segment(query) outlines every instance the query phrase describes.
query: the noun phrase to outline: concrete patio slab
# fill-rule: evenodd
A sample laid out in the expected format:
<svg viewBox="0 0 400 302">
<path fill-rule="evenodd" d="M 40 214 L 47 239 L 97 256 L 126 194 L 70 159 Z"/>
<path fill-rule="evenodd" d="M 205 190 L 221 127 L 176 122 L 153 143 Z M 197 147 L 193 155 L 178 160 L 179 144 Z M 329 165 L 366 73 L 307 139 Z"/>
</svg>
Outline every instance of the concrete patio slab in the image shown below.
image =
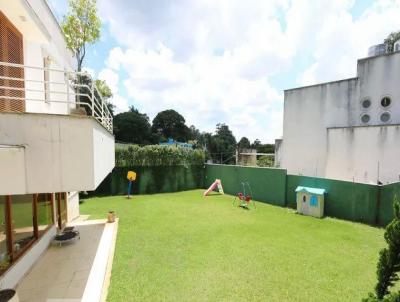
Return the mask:
<svg viewBox="0 0 400 302">
<path fill-rule="evenodd" d="M 117 226 L 117 222 L 109 224 L 104 220 L 88 220 L 86 221 L 77 221 L 72 224 L 79 230 L 81 239 L 61 247 L 54 245 L 50 246 L 36 263 L 30 271 L 17 286 L 17 292 L 21 302 L 45 302 L 100 301 L 104 291 L 107 291 L 103 287 L 108 285 L 106 274 L 112 264 L 112 257 L 115 241 Z"/>
</svg>

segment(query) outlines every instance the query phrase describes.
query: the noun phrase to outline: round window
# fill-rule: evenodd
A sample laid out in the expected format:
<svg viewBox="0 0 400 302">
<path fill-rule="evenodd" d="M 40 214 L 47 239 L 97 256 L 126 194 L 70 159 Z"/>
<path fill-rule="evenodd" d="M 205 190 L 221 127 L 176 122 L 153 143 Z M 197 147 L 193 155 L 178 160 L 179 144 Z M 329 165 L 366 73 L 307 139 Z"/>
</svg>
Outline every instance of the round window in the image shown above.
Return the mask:
<svg viewBox="0 0 400 302">
<path fill-rule="evenodd" d="M 361 104 L 364 109 L 366 109 L 370 107 L 371 105 L 371 101 L 368 99 L 366 99 L 362 101 Z"/>
<path fill-rule="evenodd" d="M 370 115 L 368 114 L 363 114 L 361 117 L 361 121 L 364 125 L 365 124 L 369 123 L 370 119 Z"/>
<path fill-rule="evenodd" d="M 385 112 L 381 114 L 380 117 L 381 122 L 385 123 L 389 122 L 391 118 L 391 114 L 389 112 Z"/>
<path fill-rule="evenodd" d="M 391 99 L 388 97 L 383 97 L 381 101 L 382 108 L 383 107 L 389 107 L 391 103 Z"/>
</svg>

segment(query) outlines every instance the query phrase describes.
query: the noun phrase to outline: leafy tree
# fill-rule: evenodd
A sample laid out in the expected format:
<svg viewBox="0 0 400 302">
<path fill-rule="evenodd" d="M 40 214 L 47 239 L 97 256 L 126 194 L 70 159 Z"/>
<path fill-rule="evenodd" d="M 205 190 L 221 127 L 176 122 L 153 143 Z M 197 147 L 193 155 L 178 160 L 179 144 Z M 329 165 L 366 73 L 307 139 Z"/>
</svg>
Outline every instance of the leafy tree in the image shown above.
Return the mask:
<svg viewBox="0 0 400 302">
<path fill-rule="evenodd" d="M 275 145 L 273 144 L 260 144 L 257 148 L 257 152 L 260 153 L 274 153 L 275 151 Z"/>
<path fill-rule="evenodd" d="M 110 102 L 109 100 L 113 95 L 111 90 L 105 81 L 97 79 L 96 81 L 95 79 L 95 84 L 103 99 L 106 103 L 107 107 L 110 112 L 113 117 L 114 115 L 115 105 Z"/>
<path fill-rule="evenodd" d="M 236 140 L 228 126 L 229 125 L 223 124 L 217 124 L 216 129 L 216 134 L 212 136 L 212 139 L 210 140 L 208 150 L 210 151 L 212 159 L 217 162 L 231 164 L 235 164 L 236 144 Z"/>
<path fill-rule="evenodd" d="M 258 139 L 257 139 L 251 144 L 251 148 L 257 149 L 261 144 L 261 141 Z"/>
<path fill-rule="evenodd" d="M 385 241 L 387 242 L 388 246 L 380 251 L 380 255 L 377 267 L 377 277 L 378 281 L 375 287 L 375 294 L 370 293 L 368 298 L 363 300 L 365 302 L 382 301 L 389 302 L 400 302 L 400 292 L 398 291 L 391 293 L 390 290 L 399 280 L 400 264 L 400 202 L 396 195 L 393 202 L 394 218 L 386 228 L 384 235 Z"/>
<path fill-rule="evenodd" d="M 268 156 L 264 155 L 266 156 L 260 156 L 258 160 L 257 161 L 257 166 L 262 167 L 273 167 L 274 165 L 274 158 L 270 156 Z"/>
<path fill-rule="evenodd" d="M 88 105 L 81 105 L 85 110 L 88 115 L 92 115 L 91 101 L 88 95 L 91 95 L 90 87 L 92 87 L 93 81 L 89 74 L 82 74 L 79 78 L 74 80 L 75 84 L 81 84 L 77 88 L 77 93 L 79 93 L 78 98 L 79 102 L 87 104 Z M 114 111 L 115 106 L 108 100 L 113 96 L 111 90 L 105 81 L 99 80 L 95 80 L 94 85 L 96 85 L 98 91 L 95 90 L 94 93 L 96 98 L 100 99 L 99 92 L 102 98 L 110 112 L 113 117 Z M 98 113 L 99 109 L 95 109 Z"/>
<path fill-rule="evenodd" d="M 122 141 L 128 143 L 143 144 L 147 144 L 151 143 L 153 139 L 151 133 L 151 128 L 148 116 L 139 112 L 138 110 L 131 106 L 129 111 L 123 113 L 117 114 L 114 118 L 114 133 L 117 141 Z"/>
<path fill-rule="evenodd" d="M 394 32 L 390 33 L 386 39 L 384 41 L 385 46 L 386 44 L 387 51 L 392 52 L 394 51 L 394 45 L 399 39 L 400 41 L 400 31 L 396 32 Z"/>
<path fill-rule="evenodd" d="M 172 109 L 159 112 L 153 120 L 152 127 L 152 132 L 159 136 L 161 140 L 166 140 L 169 138 L 175 139 L 174 140 L 186 142 L 189 138 L 190 134 L 189 128 L 185 125 L 185 121 L 184 117 L 174 110 Z"/>
<path fill-rule="evenodd" d="M 250 142 L 248 138 L 246 137 L 242 137 L 239 142 L 238 145 L 238 149 L 249 149 L 250 147 Z"/>
<path fill-rule="evenodd" d="M 94 44 L 100 37 L 101 21 L 97 15 L 96 0 L 69 0 L 69 4 L 70 10 L 63 20 L 61 26 L 67 46 L 75 55 L 77 62 L 77 70 L 80 72 L 82 68 L 82 64 L 86 54 L 86 44 Z"/>
</svg>

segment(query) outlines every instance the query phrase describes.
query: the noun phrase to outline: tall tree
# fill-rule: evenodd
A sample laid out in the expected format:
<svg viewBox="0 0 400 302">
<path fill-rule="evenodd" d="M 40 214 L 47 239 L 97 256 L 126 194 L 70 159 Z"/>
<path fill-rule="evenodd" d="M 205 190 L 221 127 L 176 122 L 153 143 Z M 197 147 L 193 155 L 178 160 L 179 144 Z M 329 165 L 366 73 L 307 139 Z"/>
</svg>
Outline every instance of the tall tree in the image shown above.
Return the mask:
<svg viewBox="0 0 400 302">
<path fill-rule="evenodd" d="M 239 140 L 238 145 L 238 149 L 249 149 L 250 147 L 250 142 L 248 138 L 247 137 L 243 137 Z"/>
<path fill-rule="evenodd" d="M 261 144 L 261 141 L 258 139 L 257 139 L 251 144 L 251 148 L 257 149 Z"/>
<path fill-rule="evenodd" d="M 217 124 L 216 129 L 216 133 L 212 137 L 209 147 L 212 159 L 217 162 L 224 164 L 226 163 L 231 164 L 235 163 L 236 145 L 236 140 L 228 126 L 229 125 L 223 124 Z"/>
<path fill-rule="evenodd" d="M 74 54 L 77 61 L 77 71 L 81 72 L 82 64 L 86 54 L 86 45 L 95 43 L 100 37 L 101 22 L 97 14 L 96 0 L 69 0 L 69 6 L 70 10 L 61 23 L 61 27 L 64 34 L 67 46 Z"/>
<path fill-rule="evenodd" d="M 153 134 L 154 133 L 160 137 L 160 140 L 166 140 L 169 138 L 171 138 L 178 141 L 182 141 L 186 142 L 189 138 L 189 128 L 185 125 L 185 121 L 184 117 L 174 110 L 170 109 L 171 110 L 166 110 L 158 113 L 153 120 L 152 127 Z"/>
<path fill-rule="evenodd" d="M 139 111 L 132 106 L 128 112 L 121 113 L 116 115 L 113 120 L 114 124 L 114 133 L 117 141 L 120 141 L 128 143 L 141 144 L 148 144 L 152 143 L 151 127 L 148 116 L 139 112 Z"/>
</svg>

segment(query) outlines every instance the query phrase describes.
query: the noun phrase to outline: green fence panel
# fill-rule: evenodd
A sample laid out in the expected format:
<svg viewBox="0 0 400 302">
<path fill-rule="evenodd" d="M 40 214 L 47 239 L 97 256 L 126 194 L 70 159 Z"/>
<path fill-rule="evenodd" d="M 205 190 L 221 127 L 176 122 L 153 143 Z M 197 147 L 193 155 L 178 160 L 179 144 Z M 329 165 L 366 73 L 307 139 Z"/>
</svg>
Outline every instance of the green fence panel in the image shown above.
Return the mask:
<svg viewBox="0 0 400 302">
<path fill-rule="evenodd" d="M 195 189 L 204 187 L 204 165 L 199 166 L 163 166 L 145 167 L 141 166 L 135 167 L 116 167 L 103 181 L 95 191 L 89 193 L 90 196 L 111 195 L 123 195 L 127 194 L 128 181 L 126 180 L 127 172 L 131 170 L 137 172 L 137 178 L 132 187 L 133 194 L 147 194 L 173 192 Z"/>
<path fill-rule="evenodd" d="M 227 165 L 206 165 L 205 182 L 206 187 L 210 186 L 216 179 L 221 179 L 224 191 L 229 194 L 235 195 L 239 192 L 243 192 L 241 182 L 249 182 L 252 191 L 253 197 L 255 200 L 281 206 L 285 206 L 285 194 L 286 174 L 286 170 L 282 169 L 251 167 L 247 167 Z"/>
<path fill-rule="evenodd" d="M 387 225 L 393 218 L 394 217 L 393 208 L 393 201 L 396 194 L 399 199 L 400 197 L 400 182 L 391 184 L 381 186 L 380 192 L 379 209 L 378 223 L 383 226 Z"/>
<path fill-rule="evenodd" d="M 297 186 L 305 186 L 325 189 L 327 193 L 325 197 L 325 207 L 324 211 L 325 215 L 353 221 L 363 222 L 370 224 L 375 224 L 377 215 L 377 199 L 379 191 L 377 186 L 373 185 L 326 179 L 302 176 L 288 175 L 287 178 L 287 195 L 286 195 L 288 206 L 295 208 L 296 206 L 296 197 L 295 190 Z"/>
</svg>

